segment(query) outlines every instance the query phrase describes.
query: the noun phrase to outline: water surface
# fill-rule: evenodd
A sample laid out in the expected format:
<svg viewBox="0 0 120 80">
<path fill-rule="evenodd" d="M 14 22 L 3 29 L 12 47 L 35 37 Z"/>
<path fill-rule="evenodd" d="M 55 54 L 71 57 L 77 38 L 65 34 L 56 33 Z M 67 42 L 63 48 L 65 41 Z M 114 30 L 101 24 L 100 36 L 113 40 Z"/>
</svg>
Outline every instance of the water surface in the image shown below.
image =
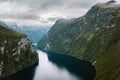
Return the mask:
<svg viewBox="0 0 120 80">
<path fill-rule="evenodd" d="M 93 80 L 93 79 L 95 75 L 95 70 L 93 66 L 89 62 L 77 59 L 73 57 L 64 55 L 58 54 L 47 52 L 47 53 L 37 49 L 36 51 L 38 52 L 39 58 L 39 64 L 37 65 L 35 65 L 29 68 L 22 71 L 15 73 L 17 74 L 12 75 L 5 79 L 3 80 Z"/>
</svg>

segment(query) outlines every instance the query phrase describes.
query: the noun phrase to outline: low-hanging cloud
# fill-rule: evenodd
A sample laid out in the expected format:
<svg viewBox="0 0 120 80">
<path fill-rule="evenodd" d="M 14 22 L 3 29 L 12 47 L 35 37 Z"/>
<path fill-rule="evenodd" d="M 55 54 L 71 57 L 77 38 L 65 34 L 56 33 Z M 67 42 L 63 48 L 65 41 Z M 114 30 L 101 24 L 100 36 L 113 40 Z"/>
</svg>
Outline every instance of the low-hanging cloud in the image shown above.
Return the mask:
<svg viewBox="0 0 120 80">
<path fill-rule="evenodd" d="M 0 19 L 5 20 L 10 19 L 8 20 L 12 19 L 12 21 L 14 21 L 18 23 L 20 23 L 16 21 L 23 21 L 24 24 L 26 20 L 27 22 L 32 20 L 34 22 L 32 23 L 36 22 L 41 23 L 39 24 L 53 22 L 59 18 L 69 18 L 78 17 L 85 14 L 91 6 L 98 2 L 105 2 L 105 0 L 95 0 L 96 1 L 92 0 L 0 0 Z M 120 0 L 117 0 L 119 1 L 120 1 Z M 109 0 L 106 0 L 107 1 Z M 46 19 L 43 19 L 44 18 Z"/>
</svg>

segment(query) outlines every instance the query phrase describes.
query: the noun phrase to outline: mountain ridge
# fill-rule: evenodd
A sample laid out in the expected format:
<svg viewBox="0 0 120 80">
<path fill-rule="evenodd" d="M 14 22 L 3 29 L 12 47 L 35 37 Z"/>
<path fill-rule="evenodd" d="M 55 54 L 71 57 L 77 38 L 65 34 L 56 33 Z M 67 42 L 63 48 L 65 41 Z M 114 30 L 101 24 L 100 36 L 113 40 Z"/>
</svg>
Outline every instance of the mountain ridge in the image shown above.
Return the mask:
<svg viewBox="0 0 120 80">
<path fill-rule="evenodd" d="M 26 35 L 16 32 L 6 28 L 6 27 L 0 24 L 0 79 L 3 78 L 4 78 L 11 75 L 15 73 L 31 66 L 38 63 L 38 56 L 30 41 L 26 38 Z"/>
<path fill-rule="evenodd" d="M 58 53 L 60 53 L 73 56 L 79 58 L 79 59 L 83 59 L 92 62 L 96 69 L 96 75 L 95 80 L 119 80 L 120 78 L 119 73 L 120 75 L 119 59 L 120 61 L 119 55 L 120 49 L 120 34 L 119 36 L 120 30 L 120 22 L 119 24 L 120 18 L 120 6 L 118 6 L 118 4 L 109 4 L 104 3 L 104 5 L 98 4 L 95 5 L 82 17 L 77 18 L 72 21 L 67 23 L 63 21 L 62 23 L 57 21 L 56 22 L 48 32 L 48 34 L 41 39 L 38 44 L 39 48 L 44 50 L 53 52 Z"/>
<path fill-rule="evenodd" d="M 47 33 L 50 27 L 48 26 L 32 25 L 23 25 L 19 26 L 14 22 L 4 22 L 0 21 L 0 24 L 4 26 L 4 27 L 16 32 L 18 32 L 22 34 L 25 34 L 28 38 L 33 44 L 38 42 L 41 38 L 41 37 Z"/>
</svg>

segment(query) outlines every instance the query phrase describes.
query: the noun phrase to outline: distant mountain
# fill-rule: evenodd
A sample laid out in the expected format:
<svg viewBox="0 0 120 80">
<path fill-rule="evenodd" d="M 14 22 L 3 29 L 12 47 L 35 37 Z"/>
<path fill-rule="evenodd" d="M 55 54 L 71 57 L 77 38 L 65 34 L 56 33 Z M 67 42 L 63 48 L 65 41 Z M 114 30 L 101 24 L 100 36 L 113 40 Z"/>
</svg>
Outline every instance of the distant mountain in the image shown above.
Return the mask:
<svg viewBox="0 0 120 80">
<path fill-rule="evenodd" d="M 110 2 L 106 3 L 100 3 L 93 6 L 84 16 L 77 18 L 73 20 L 61 20 L 63 19 L 56 21 L 56 22 L 48 32 L 46 36 L 45 36 L 39 41 L 38 46 L 41 49 L 52 52 L 64 54 L 73 56 L 77 58 L 82 59 L 89 61 L 95 66 L 96 70 L 96 75 L 95 80 L 120 80 L 120 37 L 120 5 L 113 2 Z"/>
<path fill-rule="evenodd" d="M 7 27 L 5 23 L 4 22 L 0 22 L 0 79 L 11 75 L 17 72 L 29 67 L 38 63 L 38 55 L 33 47 L 31 43 L 26 37 L 25 35 L 17 32 L 15 32 L 7 28 L 5 27 Z"/>
<path fill-rule="evenodd" d="M 43 36 L 46 34 L 47 34 L 47 33 L 50 28 L 51 27 L 46 26 L 32 25 L 27 25 L 19 26 L 14 22 L 0 22 L 0 24 L 1 24 L 5 27 L 13 31 L 14 31 L 25 34 L 25 36 L 26 34 L 28 38 L 33 44 L 38 42 L 41 38 Z"/>
<path fill-rule="evenodd" d="M 51 27 L 45 26 L 38 26 L 34 25 L 30 26 L 29 25 L 26 25 L 18 27 L 20 28 L 20 32 L 26 34 L 29 40 L 31 40 L 32 43 L 37 43 L 41 38 L 43 36 L 46 34 L 47 34 L 47 33 L 50 28 Z"/>
<path fill-rule="evenodd" d="M 14 31 L 21 32 L 19 26 L 14 22 L 5 22 L 5 24 L 9 27 L 5 27 L 9 29 L 10 29 Z"/>
<path fill-rule="evenodd" d="M 8 28 L 7 24 L 3 23 L 5 22 L 0 21 L 0 25 L 5 27 Z"/>
</svg>

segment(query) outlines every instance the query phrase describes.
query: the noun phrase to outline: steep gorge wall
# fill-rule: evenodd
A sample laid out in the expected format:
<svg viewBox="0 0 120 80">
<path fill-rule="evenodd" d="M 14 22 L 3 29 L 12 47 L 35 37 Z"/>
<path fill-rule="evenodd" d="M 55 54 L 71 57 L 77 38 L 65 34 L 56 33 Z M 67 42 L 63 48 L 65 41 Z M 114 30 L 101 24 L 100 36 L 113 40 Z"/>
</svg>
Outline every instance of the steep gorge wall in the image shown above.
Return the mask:
<svg viewBox="0 0 120 80">
<path fill-rule="evenodd" d="M 120 58 L 120 34 L 119 36 L 120 30 L 120 6 L 117 4 L 97 4 L 94 6 L 89 10 L 87 14 L 82 17 L 74 19 L 68 20 L 59 20 L 55 23 L 46 36 L 45 36 L 40 40 L 38 44 L 39 48 L 47 51 L 51 51 L 52 52 L 65 54 L 77 57 L 77 58 L 86 60 L 92 62 L 96 69 L 96 75 L 95 80 L 119 80 L 120 78 L 120 62 L 119 64 Z"/>
<path fill-rule="evenodd" d="M 26 37 L 25 35 L 15 32 L 11 31 L 12 30 L 7 29 L 2 25 L 0 25 L 0 78 L 3 78 L 15 73 L 31 66 L 38 63 L 38 56 L 31 43 Z"/>
</svg>

